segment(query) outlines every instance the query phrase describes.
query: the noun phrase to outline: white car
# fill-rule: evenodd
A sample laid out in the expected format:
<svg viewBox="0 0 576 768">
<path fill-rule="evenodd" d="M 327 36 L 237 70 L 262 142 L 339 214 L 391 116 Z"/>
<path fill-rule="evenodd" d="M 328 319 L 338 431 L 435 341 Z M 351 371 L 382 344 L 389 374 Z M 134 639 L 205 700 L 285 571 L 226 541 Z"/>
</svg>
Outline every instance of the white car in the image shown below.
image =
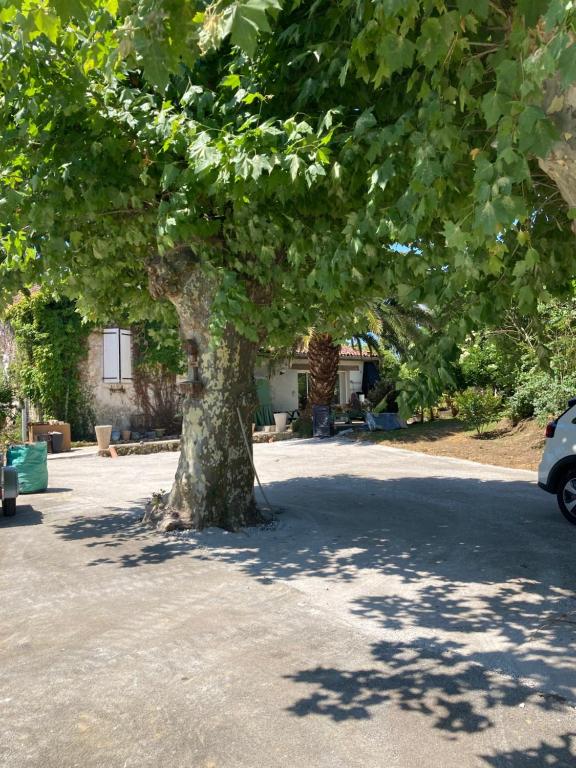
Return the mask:
<svg viewBox="0 0 576 768">
<path fill-rule="evenodd" d="M 538 472 L 538 484 L 543 490 L 557 495 L 558 504 L 562 513 L 568 521 L 576 525 L 576 398 L 569 401 L 567 410 L 554 421 L 550 422 L 546 428 L 546 444 Z"/>
</svg>

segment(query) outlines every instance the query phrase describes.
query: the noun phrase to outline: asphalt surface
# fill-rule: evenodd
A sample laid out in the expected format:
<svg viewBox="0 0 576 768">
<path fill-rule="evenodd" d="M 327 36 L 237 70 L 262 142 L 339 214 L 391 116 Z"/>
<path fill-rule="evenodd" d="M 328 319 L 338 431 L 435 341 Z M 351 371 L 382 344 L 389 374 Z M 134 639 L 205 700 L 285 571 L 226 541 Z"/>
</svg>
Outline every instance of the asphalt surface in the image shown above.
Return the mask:
<svg viewBox="0 0 576 768">
<path fill-rule="evenodd" d="M 255 446 L 257 469 L 277 519 L 272 525 L 235 534 L 213 531 L 165 538 L 142 528 L 138 521 L 146 496 L 169 487 L 178 457 L 172 454 L 101 459 L 88 449 L 50 458 L 50 491 L 21 499 L 17 517 L 0 519 L 0 765 L 4 768 L 416 768 L 534 768 L 576 765 L 576 528 L 563 521 L 553 498 L 536 489 L 534 473 L 342 441 L 293 441 Z"/>
</svg>

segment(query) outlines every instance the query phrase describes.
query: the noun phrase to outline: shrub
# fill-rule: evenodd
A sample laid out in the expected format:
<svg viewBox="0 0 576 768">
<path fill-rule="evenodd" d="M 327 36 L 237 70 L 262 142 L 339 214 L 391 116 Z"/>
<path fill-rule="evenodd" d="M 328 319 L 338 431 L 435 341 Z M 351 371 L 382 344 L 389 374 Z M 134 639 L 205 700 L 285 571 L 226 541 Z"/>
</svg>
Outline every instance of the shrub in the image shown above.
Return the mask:
<svg viewBox="0 0 576 768">
<path fill-rule="evenodd" d="M 19 439 L 19 430 L 17 429 L 18 415 L 18 409 L 14 402 L 14 393 L 11 385 L 7 378 L 0 373 L 0 446 L 13 442 Z"/>
<path fill-rule="evenodd" d="M 4 430 L 7 423 L 13 414 L 13 403 L 14 395 L 11 387 L 7 379 L 1 376 L 0 381 L 0 431 Z"/>
<path fill-rule="evenodd" d="M 514 393 L 509 399 L 507 405 L 507 412 L 514 423 L 526 418 L 535 417 L 540 425 L 545 424 L 550 418 L 554 418 L 564 411 L 569 399 L 576 396 L 576 374 L 559 379 L 553 373 L 540 371 L 532 371 L 524 374 Z"/>
<path fill-rule="evenodd" d="M 368 393 L 368 401 L 373 405 L 373 411 L 377 413 L 384 412 L 398 412 L 396 382 L 388 379 L 380 379 L 377 383 Z"/>
<path fill-rule="evenodd" d="M 301 416 L 294 420 L 292 424 L 292 429 L 294 433 L 303 438 L 307 438 L 312 437 L 313 433 L 313 428 L 312 419 L 305 416 Z"/>
<path fill-rule="evenodd" d="M 517 351 L 506 337 L 490 339 L 484 339 L 480 338 L 465 348 L 460 358 L 459 365 L 464 387 L 473 387 L 487 389 L 494 388 L 499 391 L 509 394 L 514 390 L 518 374 L 519 362 Z"/>
<path fill-rule="evenodd" d="M 517 423 L 522 420 L 535 416 L 535 401 L 539 391 L 546 388 L 548 384 L 548 376 L 543 372 L 539 371 L 532 373 L 527 373 L 522 375 L 514 393 L 508 400 L 506 410 L 507 414 L 511 419 L 513 423 Z"/>
<path fill-rule="evenodd" d="M 70 423 L 73 439 L 80 439 L 92 434 L 94 419 L 91 400 L 92 394 L 80 375 L 80 367 L 87 354 L 87 340 L 92 326 L 83 322 L 74 303 L 67 299 L 56 300 L 47 292 L 39 291 L 29 296 L 23 296 L 7 310 L 6 317 L 15 338 L 16 357 L 10 368 L 11 379 L 18 397 L 30 399 L 38 411 L 39 418 L 56 418 Z"/>
<path fill-rule="evenodd" d="M 547 386 L 538 391 L 534 400 L 534 414 L 539 424 L 543 425 L 552 418 L 556 418 L 560 413 L 564 412 L 570 399 L 576 396 L 576 376 L 561 380 L 550 379 Z"/>
<path fill-rule="evenodd" d="M 491 391 L 475 388 L 469 388 L 457 395 L 456 402 L 459 412 L 459 418 L 474 427 L 478 435 L 482 434 L 488 425 L 494 421 L 500 415 L 502 403 L 501 398 L 495 395 Z"/>
</svg>

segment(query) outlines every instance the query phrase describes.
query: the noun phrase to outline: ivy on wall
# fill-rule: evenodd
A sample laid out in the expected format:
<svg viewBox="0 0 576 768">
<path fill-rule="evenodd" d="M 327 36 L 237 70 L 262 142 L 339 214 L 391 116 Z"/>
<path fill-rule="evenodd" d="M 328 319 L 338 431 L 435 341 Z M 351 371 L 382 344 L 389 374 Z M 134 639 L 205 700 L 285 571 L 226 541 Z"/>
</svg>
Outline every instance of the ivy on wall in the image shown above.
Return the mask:
<svg viewBox="0 0 576 768">
<path fill-rule="evenodd" d="M 16 356 L 10 371 L 12 382 L 18 396 L 29 399 L 34 405 L 42 418 L 54 418 L 70 423 L 73 438 L 80 439 L 93 433 L 94 419 L 90 393 L 80 375 L 80 366 L 87 355 L 88 347 L 87 342 L 92 326 L 83 322 L 73 302 L 67 299 L 57 299 L 41 290 L 20 298 L 6 311 L 6 318 L 14 334 L 16 345 Z"/>
<path fill-rule="evenodd" d="M 144 426 L 148 428 L 163 428 L 169 433 L 179 433 L 181 429 L 181 397 L 177 385 L 177 375 L 185 372 L 185 358 L 175 315 L 171 315 L 168 319 L 162 322 L 156 321 L 149 321 L 132 328 L 135 358 L 135 364 L 133 373 L 136 401 L 141 412 Z"/>
</svg>

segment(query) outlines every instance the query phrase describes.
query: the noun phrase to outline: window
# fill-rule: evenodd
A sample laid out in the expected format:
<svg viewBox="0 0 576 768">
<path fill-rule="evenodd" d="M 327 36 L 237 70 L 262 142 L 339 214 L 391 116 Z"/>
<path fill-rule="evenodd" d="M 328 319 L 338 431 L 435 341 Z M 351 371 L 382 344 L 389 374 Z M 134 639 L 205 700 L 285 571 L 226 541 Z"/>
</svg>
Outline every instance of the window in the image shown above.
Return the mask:
<svg viewBox="0 0 576 768">
<path fill-rule="evenodd" d="M 298 409 L 302 411 L 306 406 L 308 398 L 309 384 L 309 375 L 306 373 L 298 373 Z"/>
<path fill-rule="evenodd" d="M 104 329 L 103 336 L 103 378 L 105 382 L 112 383 L 116 383 L 132 379 L 132 348 L 131 331 L 123 329 L 114 328 Z"/>
<path fill-rule="evenodd" d="M 309 373 L 298 373 L 298 406 L 299 410 L 305 409 L 308 399 L 310 386 Z M 347 403 L 346 394 L 346 373 L 339 372 L 335 387 L 334 393 L 332 401 L 332 405 L 337 405 Z"/>
</svg>

